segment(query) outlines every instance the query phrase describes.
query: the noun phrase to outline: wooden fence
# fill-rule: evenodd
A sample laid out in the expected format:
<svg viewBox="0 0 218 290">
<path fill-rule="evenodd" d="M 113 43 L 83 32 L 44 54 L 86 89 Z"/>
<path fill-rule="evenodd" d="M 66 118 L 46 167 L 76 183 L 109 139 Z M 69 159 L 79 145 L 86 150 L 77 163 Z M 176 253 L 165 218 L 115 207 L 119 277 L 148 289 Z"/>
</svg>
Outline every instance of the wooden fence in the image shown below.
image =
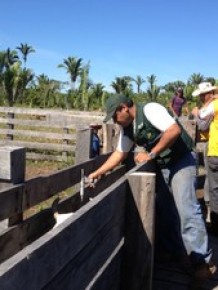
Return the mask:
<svg viewBox="0 0 218 290">
<path fill-rule="evenodd" d="M 63 161 L 67 159 L 66 156 L 74 156 L 75 154 L 76 135 L 78 130 L 88 128 L 90 123 L 95 122 L 102 123 L 103 113 L 97 113 L 73 111 L 60 111 L 40 109 L 12 108 L 14 107 L 0 107 L 0 145 L 7 146 L 17 146 L 27 148 L 27 153 L 26 155 L 28 159 L 39 159 Z"/>
<path fill-rule="evenodd" d="M 151 173 L 154 169 L 152 164 L 136 167 L 127 173 L 124 165 L 119 167 L 102 178 L 95 189 L 86 188 L 82 199 L 79 191 L 60 201 L 55 201 L 53 205 L 24 220 L 17 219 L 26 210 L 68 188 L 76 187 L 80 180 L 81 169 L 85 169 L 85 176 L 94 170 L 108 158 L 108 154 L 48 175 L 37 177 L 16 185 L 1 183 L 0 200 L 0 220 L 11 219 L 16 222 L 0 233 L 0 289 L 9 290 L 31 290 L 50 289 L 54 290 L 71 289 L 133 290 L 143 289 L 151 289 L 154 233 L 153 229 L 155 178 L 155 174 Z M 60 214 L 73 213 L 71 217 L 54 229 L 55 224 L 54 211 Z"/>
<path fill-rule="evenodd" d="M 110 172 L 101 179 L 95 189 L 85 188 L 83 197 L 78 190 L 81 177 L 81 169 L 87 175 L 101 165 L 111 153 L 107 153 L 91 160 L 83 162 L 52 174 L 36 177 L 15 185 L 8 183 L 0 182 L 0 221 L 9 220 L 9 227 L 1 230 L 0 235 L 0 289 L 9 290 L 50 290 L 74 289 L 81 290 L 86 289 L 101 290 L 131 290 L 152 289 L 152 277 L 154 241 L 154 221 L 155 171 L 154 164 L 150 163 L 135 167 L 129 171 L 123 165 Z M 72 194 L 68 197 L 61 200 L 55 199 L 49 207 L 25 219 L 25 212 L 40 203 L 55 196 L 66 189 L 72 190 Z M 62 214 L 72 213 L 71 217 L 55 228 L 55 212 Z M 195 124 L 191 124 L 191 128 L 195 130 Z M 110 141 L 111 131 L 107 131 Z"/>
<path fill-rule="evenodd" d="M 80 131 L 87 130 L 89 135 L 87 138 L 91 138 L 91 133 L 89 127 L 89 123 L 96 122 L 101 124 L 105 113 L 95 112 L 66 111 L 61 111 L 41 109 L 13 108 L 14 107 L 0 107 L 0 146 L 14 146 L 26 148 L 26 157 L 29 159 L 34 159 L 63 161 L 67 161 L 69 157 L 75 157 L 76 150 L 80 155 L 81 147 L 76 144 L 80 139 L 77 135 L 81 136 Z M 105 153 L 109 152 L 114 149 L 117 140 L 118 128 L 113 125 L 103 125 L 103 128 L 101 132 L 101 137 L 103 144 L 102 152 Z M 195 122 L 184 119 L 182 122 L 185 126 L 192 137 L 195 138 Z"/>
</svg>

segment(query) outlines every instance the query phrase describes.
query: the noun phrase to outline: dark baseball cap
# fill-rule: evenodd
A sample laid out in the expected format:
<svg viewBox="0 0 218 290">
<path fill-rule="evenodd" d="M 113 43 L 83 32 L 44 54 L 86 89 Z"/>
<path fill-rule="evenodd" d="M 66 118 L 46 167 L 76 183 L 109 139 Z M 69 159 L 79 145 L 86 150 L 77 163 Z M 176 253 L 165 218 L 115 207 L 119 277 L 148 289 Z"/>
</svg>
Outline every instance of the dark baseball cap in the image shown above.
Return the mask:
<svg viewBox="0 0 218 290">
<path fill-rule="evenodd" d="M 103 122 L 107 122 L 108 121 L 112 118 L 115 113 L 116 109 L 120 106 L 120 104 L 129 102 L 130 100 L 129 98 L 123 95 L 122 95 L 116 94 L 118 95 L 112 95 L 107 99 L 106 104 L 106 116 Z"/>
</svg>

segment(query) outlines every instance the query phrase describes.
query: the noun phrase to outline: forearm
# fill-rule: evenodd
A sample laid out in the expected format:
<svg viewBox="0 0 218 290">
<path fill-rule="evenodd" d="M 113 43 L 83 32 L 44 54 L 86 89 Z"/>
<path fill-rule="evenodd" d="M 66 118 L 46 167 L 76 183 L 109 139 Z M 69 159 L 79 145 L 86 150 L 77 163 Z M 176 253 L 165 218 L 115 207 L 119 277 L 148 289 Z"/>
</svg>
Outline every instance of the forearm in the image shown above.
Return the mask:
<svg viewBox="0 0 218 290">
<path fill-rule="evenodd" d="M 97 170 L 92 173 L 91 173 L 89 177 L 93 178 L 97 178 L 102 175 L 119 165 L 127 156 L 129 154 L 125 152 L 114 151 L 111 155 L 102 166 L 100 166 Z"/>
<path fill-rule="evenodd" d="M 181 131 L 180 127 L 176 124 L 173 125 L 163 133 L 158 143 L 153 147 L 151 151 L 157 154 L 158 155 L 166 149 L 172 146 L 177 139 L 181 133 Z"/>
</svg>

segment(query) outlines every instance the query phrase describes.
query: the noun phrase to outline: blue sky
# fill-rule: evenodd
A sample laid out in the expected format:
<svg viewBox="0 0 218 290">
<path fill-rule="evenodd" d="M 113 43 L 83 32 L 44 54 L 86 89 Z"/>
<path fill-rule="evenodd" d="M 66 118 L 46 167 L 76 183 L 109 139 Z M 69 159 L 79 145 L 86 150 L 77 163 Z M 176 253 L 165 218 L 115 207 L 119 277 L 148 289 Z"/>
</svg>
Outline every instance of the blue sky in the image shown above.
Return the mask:
<svg viewBox="0 0 218 290">
<path fill-rule="evenodd" d="M 117 77 L 128 75 L 135 77 L 139 75 L 145 79 L 152 74 L 156 74 L 158 86 L 168 82 L 179 80 L 186 81 L 194 73 L 200 73 L 207 77 L 211 76 L 218 79 L 218 39 L 217 35 L 218 27 L 218 0 L 203 0 L 154 0 L 150 1 L 144 0 L 54 0 L 16 0 L 14 1 L 2 1 L 1 5 L 0 30 L 0 51 L 9 48 L 14 49 L 22 43 L 30 45 L 36 50 L 35 54 L 30 54 L 27 63 L 27 67 L 32 68 L 36 75 L 44 73 L 50 78 L 65 81 L 69 80 L 65 70 L 57 67 L 66 58 L 70 56 L 82 58 L 84 64 L 90 62 L 90 77 L 94 83 L 102 82 L 108 90 L 112 81 Z"/>
</svg>

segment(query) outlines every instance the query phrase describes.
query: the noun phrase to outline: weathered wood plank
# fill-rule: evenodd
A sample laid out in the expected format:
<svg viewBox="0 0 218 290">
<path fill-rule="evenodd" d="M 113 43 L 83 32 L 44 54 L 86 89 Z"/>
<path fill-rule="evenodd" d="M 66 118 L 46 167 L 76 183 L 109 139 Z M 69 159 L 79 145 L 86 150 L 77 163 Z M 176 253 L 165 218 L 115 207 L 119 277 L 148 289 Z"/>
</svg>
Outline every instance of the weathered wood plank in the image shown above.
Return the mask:
<svg viewBox="0 0 218 290">
<path fill-rule="evenodd" d="M 25 290 L 28 284 L 28 290 L 37 289 L 41 289 L 48 284 L 48 277 L 52 281 L 60 271 L 69 266 L 71 274 L 69 276 L 71 289 L 84 289 L 84 286 L 88 284 L 103 264 L 105 260 L 110 256 L 114 249 L 119 243 L 123 237 L 126 185 L 127 185 L 125 177 L 123 177 L 113 185 L 99 195 L 78 211 L 61 225 L 48 233 L 5 262 L 0 265 L 0 289 L 9 290 Z"/>
<path fill-rule="evenodd" d="M 29 130 L 7 129 L 0 129 L 0 134 L 9 134 L 15 136 L 23 136 L 32 138 L 34 137 L 50 139 L 65 140 L 63 139 L 70 140 L 76 140 L 76 135 L 75 133 L 71 134 L 57 133 L 46 132 Z"/>
<path fill-rule="evenodd" d="M 82 168 L 85 168 L 85 174 L 87 175 L 104 162 L 108 158 L 109 154 L 105 155 L 101 155 L 93 160 L 88 161 L 75 166 L 72 166 L 66 169 L 60 170 L 54 173 L 46 175 L 41 176 L 27 180 L 25 183 L 17 185 L 5 184 L 1 186 L 0 193 L 0 220 L 3 220 L 17 213 L 20 213 L 29 208 L 45 200 L 59 192 L 71 187 L 76 184 L 80 181 L 80 172 Z"/>
<path fill-rule="evenodd" d="M 0 235 L 0 249 L 1 247 L 0 256 L 0 264 L 4 261 L 17 253 L 21 250 L 26 246 L 40 237 L 51 229 L 55 225 L 55 221 L 52 208 L 46 209 L 42 211 L 28 219 L 22 222 L 17 225 L 4 230 Z"/>
<path fill-rule="evenodd" d="M 122 253 L 122 249 L 121 247 L 121 251 L 118 252 L 107 267 L 103 272 L 102 275 L 99 276 L 95 284 L 91 285 L 91 286 L 89 289 L 87 286 L 87 289 L 98 290 L 120 290 L 120 280 L 121 278 L 120 273 L 121 265 Z M 120 249 L 120 247 L 121 242 L 117 247 L 118 248 L 119 247 Z"/>
<path fill-rule="evenodd" d="M 104 190 L 123 176 L 125 172 L 126 172 L 125 167 L 121 167 L 116 170 L 115 170 L 107 176 L 102 178 L 98 183 L 94 191 L 92 188 L 86 187 L 84 191 L 84 196 L 82 201 L 81 199 L 80 192 L 76 192 L 73 196 L 68 197 L 60 201 L 57 208 L 58 212 L 61 213 L 75 212 L 76 211 L 81 207 L 85 205 L 91 199 L 98 195 L 100 192 Z"/>
<path fill-rule="evenodd" d="M 75 145 L 56 144 L 50 143 L 29 142 L 16 140 L 0 140 L 0 145 L 9 146 L 14 146 L 23 147 L 31 149 L 49 150 L 60 151 L 67 151 L 71 152 L 75 151 Z"/>
<path fill-rule="evenodd" d="M 128 174 L 128 178 L 130 186 L 127 201 L 127 212 L 126 221 L 127 225 L 124 249 L 124 257 L 122 279 L 122 289 L 128 290 L 146 289 L 150 290 L 152 286 L 153 253 L 154 243 L 154 221 L 155 187 L 155 173 L 143 172 L 138 171 L 138 172 Z"/>
<path fill-rule="evenodd" d="M 12 216 L 17 213 L 22 212 L 23 191 L 23 185 L 19 185 L 5 184 L 5 188 L 1 188 L 0 195 L 0 220 L 3 220 Z"/>
<path fill-rule="evenodd" d="M 0 147 L 0 164 L 1 162 L 0 171 L 0 180 L 5 180 L 9 181 L 14 184 L 20 183 L 24 182 L 25 176 L 25 165 L 26 163 L 25 148 L 21 147 L 10 146 L 12 147 Z"/>
<path fill-rule="evenodd" d="M 59 213 L 65 213 L 74 212 L 89 202 L 90 198 L 94 198 L 96 196 L 110 185 L 117 181 L 125 172 L 125 168 L 121 167 L 110 174 L 107 178 L 103 178 L 99 183 L 95 190 L 88 188 L 85 189 L 85 194 L 83 200 L 81 200 L 80 193 L 78 192 L 71 196 L 59 202 L 54 209 L 50 208 L 43 210 L 19 224 L 8 229 L 1 233 L 0 238 L 0 263 L 15 254 L 36 239 L 40 237 L 53 227 L 55 223 L 54 214 L 55 209 Z"/>
<path fill-rule="evenodd" d="M 75 164 L 77 164 L 81 163 L 90 159 L 92 147 L 92 133 L 90 128 L 87 129 L 79 130 L 78 129 L 76 140 L 77 140 L 76 144 L 75 155 Z"/>
</svg>

